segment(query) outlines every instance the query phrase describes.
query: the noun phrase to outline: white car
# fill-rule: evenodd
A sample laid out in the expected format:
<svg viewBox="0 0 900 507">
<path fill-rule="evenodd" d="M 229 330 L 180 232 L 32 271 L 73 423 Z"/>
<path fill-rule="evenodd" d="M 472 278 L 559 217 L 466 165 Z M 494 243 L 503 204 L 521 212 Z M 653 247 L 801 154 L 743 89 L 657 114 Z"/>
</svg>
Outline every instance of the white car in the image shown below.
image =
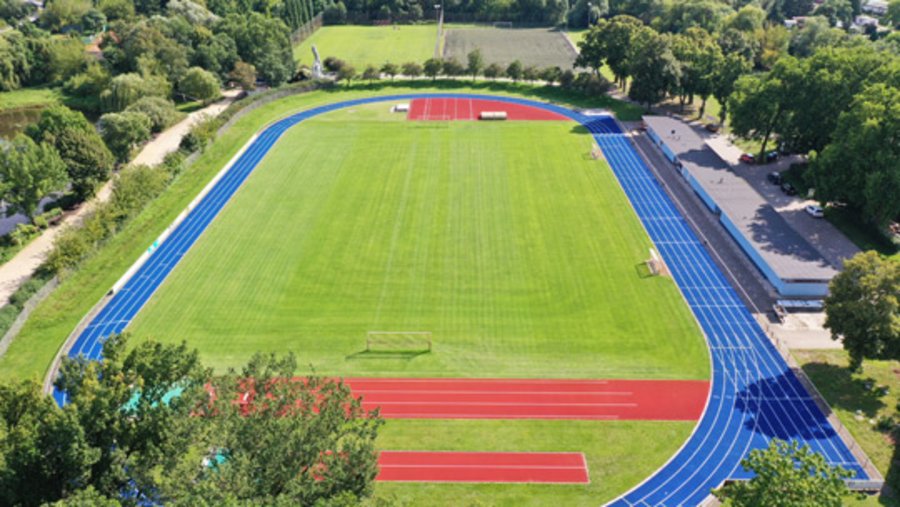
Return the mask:
<svg viewBox="0 0 900 507">
<path fill-rule="evenodd" d="M 822 207 L 818 205 L 810 204 L 805 207 L 805 211 L 811 216 L 815 218 L 824 218 L 824 211 Z"/>
</svg>

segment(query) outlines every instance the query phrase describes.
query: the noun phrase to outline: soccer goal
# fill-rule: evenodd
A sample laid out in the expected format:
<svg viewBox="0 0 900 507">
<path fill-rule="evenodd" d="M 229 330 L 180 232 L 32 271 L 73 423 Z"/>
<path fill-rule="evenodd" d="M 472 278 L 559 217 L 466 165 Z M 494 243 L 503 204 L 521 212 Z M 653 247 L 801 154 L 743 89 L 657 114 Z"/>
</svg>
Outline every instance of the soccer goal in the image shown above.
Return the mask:
<svg viewBox="0 0 900 507">
<path fill-rule="evenodd" d="M 649 257 L 646 261 L 646 264 L 651 273 L 655 276 L 669 276 L 670 274 L 666 265 L 662 258 L 655 249 L 651 248 L 649 250 Z"/>
<path fill-rule="evenodd" d="M 366 338 L 366 352 L 412 352 L 423 353 L 432 351 L 432 333 L 425 331 L 368 331 Z"/>
<path fill-rule="evenodd" d="M 509 29 L 513 28 L 513 23 L 510 21 L 501 21 L 499 22 L 494 22 L 493 25 L 494 28 L 500 28 Z"/>
</svg>

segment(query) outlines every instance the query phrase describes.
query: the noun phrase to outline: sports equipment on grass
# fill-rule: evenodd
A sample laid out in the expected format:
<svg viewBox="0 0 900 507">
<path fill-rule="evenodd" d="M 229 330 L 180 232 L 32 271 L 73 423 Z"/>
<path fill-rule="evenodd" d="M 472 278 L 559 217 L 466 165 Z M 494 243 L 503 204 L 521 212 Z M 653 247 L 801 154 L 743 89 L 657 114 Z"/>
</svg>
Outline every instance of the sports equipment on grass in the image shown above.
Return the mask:
<svg viewBox="0 0 900 507">
<path fill-rule="evenodd" d="M 408 332 L 368 331 L 366 338 L 366 352 L 432 352 L 432 336 L 431 332 Z"/>
</svg>

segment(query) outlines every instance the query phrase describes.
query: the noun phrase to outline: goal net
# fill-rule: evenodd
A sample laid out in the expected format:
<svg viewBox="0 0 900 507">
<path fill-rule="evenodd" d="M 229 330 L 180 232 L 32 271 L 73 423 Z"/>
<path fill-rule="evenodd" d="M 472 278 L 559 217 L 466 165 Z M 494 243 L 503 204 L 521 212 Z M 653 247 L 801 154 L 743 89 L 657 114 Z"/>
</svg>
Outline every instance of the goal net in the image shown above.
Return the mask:
<svg viewBox="0 0 900 507">
<path fill-rule="evenodd" d="M 432 348 L 432 336 L 431 332 L 421 331 L 368 331 L 366 338 L 366 352 L 431 352 Z"/>
<path fill-rule="evenodd" d="M 651 248 L 649 250 L 649 257 L 646 262 L 646 264 L 651 273 L 656 276 L 668 276 L 670 274 L 666 265 L 662 258 L 655 249 Z"/>
<path fill-rule="evenodd" d="M 504 28 L 509 29 L 513 28 L 513 23 L 510 21 L 502 21 L 500 22 L 494 22 L 493 25 L 494 28 Z"/>
</svg>

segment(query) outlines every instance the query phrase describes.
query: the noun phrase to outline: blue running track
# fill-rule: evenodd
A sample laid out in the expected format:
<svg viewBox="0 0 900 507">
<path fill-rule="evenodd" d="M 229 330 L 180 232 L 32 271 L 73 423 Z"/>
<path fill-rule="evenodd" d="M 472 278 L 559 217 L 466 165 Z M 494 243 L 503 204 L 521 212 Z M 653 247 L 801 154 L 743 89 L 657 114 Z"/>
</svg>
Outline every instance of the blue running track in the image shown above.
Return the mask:
<svg viewBox="0 0 900 507">
<path fill-rule="evenodd" d="M 121 333 L 288 127 L 323 113 L 362 104 L 423 98 L 482 98 L 526 105 L 556 112 L 584 125 L 591 132 L 706 335 L 712 362 L 711 391 L 706 410 L 690 438 L 671 460 L 635 488 L 610 504 L 615 506 L 696 505 L 726 479 L 749 477 L 739 463 L 750 449 L 765 447 L 771 438 L 799 440 L 825 456 L 831 463 L 855 470 L 857 479 L 868 479 L 865 472 L 793 374 L 687 224 L 611 116 L 587 116 L 559 106 L 527 100 L 488 95 L 442 94 L 413 94 L 365 98 L 321 106 L 285 118 L 266 128 L 208 193 L 106 305 L 77 338 L 68 356 L 101 359 L 103 340 L 111 334 Z M 53 393 L 58 403 L 65 404 L 65 392 Z"/>
</svg>

